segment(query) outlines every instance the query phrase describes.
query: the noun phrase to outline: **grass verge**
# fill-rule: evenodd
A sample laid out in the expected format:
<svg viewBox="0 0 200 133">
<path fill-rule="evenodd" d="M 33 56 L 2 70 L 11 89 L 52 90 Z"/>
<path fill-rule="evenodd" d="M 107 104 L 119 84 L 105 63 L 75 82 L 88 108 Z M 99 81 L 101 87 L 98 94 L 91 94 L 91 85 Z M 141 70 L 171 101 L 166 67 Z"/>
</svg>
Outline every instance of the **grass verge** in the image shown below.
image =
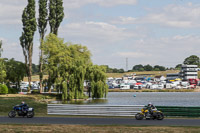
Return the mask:
<svg viewBox="0 0 200 133">
<path fill-rule="evenodd" d="M 24 101 L 31 107 L 34 107 L 36 116 L 43 116 L 47 115 L 47 103 L 45 102 L 41 102 L 37 100 L 33 97 L 28 97 L 29 96 L 25 97 L 0 97 L 0 115 L 3 116 L 7 116 L 8 112 L 12 110 L 13 106 L 20 104 L 23 100 Z"/>
<path fill-rule="evenodd" d="M 116 125 L 110 126 L 106 126 L 102 125 L 100 126 L 76 125 L 17 125 L 13 124 L 11 125 L 0 125 L 0 132 L 13 133 L 33 132 L 40 132 L 45 133 L 49 132 L 68 133 L 152 133 L 150 132 L 158 133 L 162 132 L 163 133 L 196 133 L 200 132 L 200 127 L 169 127 L 161 126 L 163 127 L 149 126 L 120 126 Z"/>
</svg>

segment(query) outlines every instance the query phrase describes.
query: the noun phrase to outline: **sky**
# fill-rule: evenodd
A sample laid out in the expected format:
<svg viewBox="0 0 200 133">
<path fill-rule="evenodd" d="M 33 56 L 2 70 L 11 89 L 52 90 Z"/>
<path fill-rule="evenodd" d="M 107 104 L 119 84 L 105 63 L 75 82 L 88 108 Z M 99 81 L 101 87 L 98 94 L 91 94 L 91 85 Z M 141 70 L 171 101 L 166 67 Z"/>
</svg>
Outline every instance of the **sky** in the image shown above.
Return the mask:
<svg viewBox="0 0 200 133">
<path fill-rule="evenodd" d="M 128 58 L 128 69 L 130 70 L 135 65 L 140 64 L 145 65 L 149 64 L 153 66 L 156 65 L 161 65 L 167 67 L 174 67 L 178 64 L 183 63 L 184 59 L 192 55 L 200 56 L 200 0 L 63 0 L 65 17 L 59 29 L 58 34 L 59 38 L 64 38 L 65 42 L 71 42 L 75 44 L 81 44 L 88 47 L 92 54 L 92 60 L 94 64 L 103 65 L 108 65 L 112 68 L 122 68 L 126 70 L 126 58 Z M 3 42 L 3 57 L 8 58 L 14 58 L 19 61 L 25 61 L 20 43 L 19 38 L 22 32 L 22 27 L 21 16 L 23 10 L 27 4 L 27 0 L 0 0 L 0 38 Z M 34 38 L 33 63 L 38 64 L 39 62 L 39 35 L 37 29 Z M 38 19 L 38 8 L 36 10 L 36 16 Z M 38 7 L 38 0 L 36 0 L 36 6 Z M 49 28 L 48 26 L 47 35 L 49 32 Z"/>
</svg>

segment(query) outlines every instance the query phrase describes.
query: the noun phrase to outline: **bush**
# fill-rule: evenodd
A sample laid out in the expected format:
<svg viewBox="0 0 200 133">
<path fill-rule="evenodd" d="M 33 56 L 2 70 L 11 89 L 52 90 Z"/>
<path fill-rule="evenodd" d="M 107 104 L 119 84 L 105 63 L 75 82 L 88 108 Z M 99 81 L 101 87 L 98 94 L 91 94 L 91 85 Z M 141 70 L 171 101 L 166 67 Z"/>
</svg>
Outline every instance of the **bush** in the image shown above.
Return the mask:
<svg viewBox="0 0 200 133">
<path fill-rule="evenodd" d="M 8 93 L 8 89 L 6 85 L 2 84 L 0 84 L 0 94 L 7 94 Z"/>
<path fill-rule="evenodd" d="M 8 90 L 8 94 L 17 94 L 18 93 L 18 89 L 14 88 L 9 88 Z"/>
</svg>

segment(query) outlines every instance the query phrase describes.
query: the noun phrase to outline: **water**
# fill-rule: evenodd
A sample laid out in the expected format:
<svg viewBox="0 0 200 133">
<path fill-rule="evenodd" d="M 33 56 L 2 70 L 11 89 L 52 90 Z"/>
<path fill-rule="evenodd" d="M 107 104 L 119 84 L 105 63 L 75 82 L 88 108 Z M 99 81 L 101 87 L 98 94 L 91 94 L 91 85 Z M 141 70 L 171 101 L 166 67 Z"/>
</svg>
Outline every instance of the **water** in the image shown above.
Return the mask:
<svg viewBox="0 0 200 133">
<path fill-rule="evenodd" d="M 127 92 L 121 93 L 118 92 L 108 93 L 108 102 L 105 104 L 114 105 L 146 105 L 150 102 L 158 106 L 200 106 L 200 93 L 196 92 L 150 92 L 152 93 L 146 92 Z M 135 96 L 137 97 L 134 97 Z"/>
<path fill-rule="evenodd" d="M 90 99 L 85 101 L 63 102 L 62 103 L 81 104 L 87 104 L 106 105 L 146 105 L 150 102 L 157 106 L 200 106 L 200 92 L 109 92 L 107 98 L 105 99 L 96 99 L 94 100 Z M 60 103 L 60 102 L 57 101 L 53 103 Z"/>
</svg>

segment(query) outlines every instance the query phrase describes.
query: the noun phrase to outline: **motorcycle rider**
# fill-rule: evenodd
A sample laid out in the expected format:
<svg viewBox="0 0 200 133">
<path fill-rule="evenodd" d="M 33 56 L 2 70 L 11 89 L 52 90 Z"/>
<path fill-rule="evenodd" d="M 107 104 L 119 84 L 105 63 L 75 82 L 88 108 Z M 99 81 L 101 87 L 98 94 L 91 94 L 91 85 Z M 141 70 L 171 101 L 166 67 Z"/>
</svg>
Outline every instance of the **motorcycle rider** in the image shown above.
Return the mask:
<svg viewBox="0 0 200 133">
<path fill-rule="evenodd" d="M 23 100 L 20 105 L 20 106 L 22 110 L 22 112 L 26 113 L 26 111 L 28 107 L 28 106 Z"/>
<path fill-rule="evenodd" d="M 147 106 L 146 107 L 146 108 L 148 111 L 150 115 L 153 115 L 153 110 L 157 110 L 157 109 L 150 101 Z"/>
</svg>

